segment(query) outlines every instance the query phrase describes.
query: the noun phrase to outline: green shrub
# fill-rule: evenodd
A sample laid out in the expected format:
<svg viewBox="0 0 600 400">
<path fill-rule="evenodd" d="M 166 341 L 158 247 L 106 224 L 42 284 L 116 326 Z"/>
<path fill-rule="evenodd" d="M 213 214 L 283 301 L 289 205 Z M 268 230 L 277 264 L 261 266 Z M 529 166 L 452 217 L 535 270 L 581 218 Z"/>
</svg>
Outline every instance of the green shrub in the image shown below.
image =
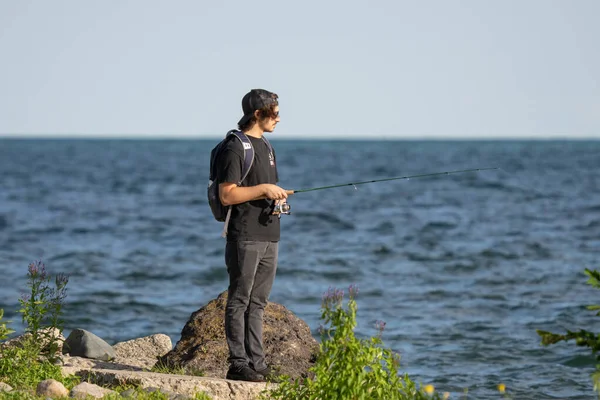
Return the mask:
<svg viewBox="0 0 600 400">
<path fill-rule="evenodd" d="M 63 377 L 60 366 L 45 360 L 38 360 L 38 355 L 37 348 L 33 348 L 27 344 L 23 346 L 18 345 L 4 348 L 0 357 L 0 375 L 5 382 L 15 388 L 24 389 L 34 389 L 40 381 L 48 379 L 54 379 L 61 382 L 67 387 L 71 387 L 79 382 L 79 378 L 73 377 Z"/>
<path fill-rule="evenodd" d="M 433 391 L 433 387 L 429 385 L 422 391 L 407 375 L 399 376 L 399 355 L 383 347 L 381 336 L 386 323 L 378 322 L 379 334 L 369 339 L 357 339 L 355 335 L 357 305 L 355 297 L 359 290 L 352 285 L 349 289 L 349 300 L 345 308 L 343 302 L 344 291 L 331 289 L 322 297 L 321 318 L 325 324 L 321 329 L 322 340 L 318 357 L 315 364 L 310 370 L 310 378 L 292 380 L 287 377 L 280 382 L 279 386 L 264 394 L 266 398 L 281 399 L 317 399 L 321 400 L 346 399 L 370 399 L 393 400 L 418 399 L 441 399 L 439 395 Z"/>
<path fill-rule="evenodd" d="M 576 332 L 568 330 L 565 334 L 557 334 L 541 330 L 536 331 L 542 338 L 542 345 L 547 346 L 563 341 L 567 342 L 573 340 L 577 346 L 585 347 L 589 348 L 595 357 L 597 362 L 596 367 L 596 372 L 592 376 L 594 384 L 594 390 L 599 391 L 600 387 L 600 335 L 596 333 L 582 329 Z M 586 283 L 597 289 L 600 289 L 600 273 L 596 270 L 591 270 L 586 268 L 584 272 L 589 278 Z M 589 305 L 585 308 L 589 310 L 596 311 L 596 316 L 600 316 L 600 305 Z"/>
</svg>

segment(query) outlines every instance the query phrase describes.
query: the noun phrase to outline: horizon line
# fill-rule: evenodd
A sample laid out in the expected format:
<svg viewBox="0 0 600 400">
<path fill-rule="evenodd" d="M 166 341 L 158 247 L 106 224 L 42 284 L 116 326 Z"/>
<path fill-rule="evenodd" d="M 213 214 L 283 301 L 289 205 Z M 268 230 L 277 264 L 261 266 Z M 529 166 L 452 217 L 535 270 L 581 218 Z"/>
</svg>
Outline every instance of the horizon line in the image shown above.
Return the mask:
<svg viewBox="0 0 600 400">
<path fill-rule="evenodd" d="M 417 140 L 450 141 L 455 140 L 459 141 L 463 140 L 486 141 L 517 140 L 542 141 L 547 140 L 600 140 L 600 135 L 487 135 L 483 136 L 471 135 L 405 135 L 399 136 L 368 134 L 364 135 L 305 135 L 275 134 L 270 140 L 335 140 L 358 141 L 400 141 L 404 140 L 411 141 Z M 193 135 L 171 134 L 82 134 L 63 133 L 59 134 L 39 133 L 0 133 L 0 139 L 12 139 L 35 140 L 46 139 L 69 140 L 210 140 L 224 138 L 224 134 L 201 134 Z"/>
</svg>

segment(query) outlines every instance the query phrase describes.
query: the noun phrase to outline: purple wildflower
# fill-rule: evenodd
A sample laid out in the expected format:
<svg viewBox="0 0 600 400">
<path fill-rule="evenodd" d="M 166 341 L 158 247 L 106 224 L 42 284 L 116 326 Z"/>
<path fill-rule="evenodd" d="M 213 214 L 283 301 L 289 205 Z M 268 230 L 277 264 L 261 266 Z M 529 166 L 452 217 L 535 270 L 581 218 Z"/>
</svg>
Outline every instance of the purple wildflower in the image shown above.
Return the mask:
<svg viewBox="0 0 600 400">
<path fill-rule="evenodd" d="M 377 320 L 375 323 L 375 328 L 381 332 L 385 329 L 386 324 L 387 323 L 381 320 Z"/>
<path fill-rule="evenodd" d="M 40 260 L 39 260 L 29 264 L 28 269 L 29 275 L 33 278 L 38 278 L 42 280 L 46 279 L 46 273 L 45 264 Z"/>
<path fill-rule="evenodd" d="M 325 308 L 329 308 L 335 306 L 341 306 L 342 300 L 343 302 L 344 291 L 342 290 L 329 287 L 327 292 L 323 294 L 322 301 L 322 306 Z"/>
<path fill-rule="evenodd" d="M 355 298 L 359 291 L 358 286 L 355 284 L 351 284 L 348 289 L 349 293 L 349 297 L 353 299 L 354 298 Z"/>
<path fill-rule="evenodd" d="M 67 275 L 63 273 L 58 273 L 55 279 L 55 282 L 58 289 L 62 288 L 68 284 L 69 279 L 68 275 Z"/>
</svg>

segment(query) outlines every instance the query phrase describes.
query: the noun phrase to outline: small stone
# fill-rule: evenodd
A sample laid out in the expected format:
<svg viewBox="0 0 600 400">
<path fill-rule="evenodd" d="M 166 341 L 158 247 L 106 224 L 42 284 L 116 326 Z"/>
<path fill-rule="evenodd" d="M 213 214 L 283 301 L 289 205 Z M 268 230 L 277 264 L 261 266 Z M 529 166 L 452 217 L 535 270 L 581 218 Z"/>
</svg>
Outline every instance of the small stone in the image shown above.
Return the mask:
<svg viewBox="0 0 600 400">
<path fill-rule="evenodd" d="M 3 382 L 0 382 L 0 392 L 9 392 L 13 390 L 13 388 L 9 385 Z"/>
<path fill-rule="evenodd" d="M 89 396 L 96 398 L 101 398 L 108 394 L 116 394 L 117 392 L 107 389 L 101 387 L 97 385 L 86 382 L 82 382 L 76 386 L 71 390 L 70 397 L 78 399 L 85 399 Z"/>
<path fill-rule="evenodd" d="M 37 386 L 36 391 L 37 396 L 44 396 L 52 398 L 61 397 L 66 397 L 69 395 L 69 391 L 65 387 L 63 384 L 53 379 L 49 379 L 40 382 Z"/>
</svg>

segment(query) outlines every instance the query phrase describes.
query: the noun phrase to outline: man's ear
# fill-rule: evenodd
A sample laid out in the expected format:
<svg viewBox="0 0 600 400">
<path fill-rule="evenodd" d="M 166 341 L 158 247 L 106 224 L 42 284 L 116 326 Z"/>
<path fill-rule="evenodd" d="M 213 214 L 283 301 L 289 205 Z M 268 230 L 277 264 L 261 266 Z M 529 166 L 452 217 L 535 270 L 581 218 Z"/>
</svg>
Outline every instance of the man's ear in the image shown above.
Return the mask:
<svg viewBox="0 0 600 400">
<path fill-rule="evenodd" d="M 254 113 L 255 118 L 258 120 L 260 119 L 260 112 L 259 110 L 255 110 Z"/>
</svg>

